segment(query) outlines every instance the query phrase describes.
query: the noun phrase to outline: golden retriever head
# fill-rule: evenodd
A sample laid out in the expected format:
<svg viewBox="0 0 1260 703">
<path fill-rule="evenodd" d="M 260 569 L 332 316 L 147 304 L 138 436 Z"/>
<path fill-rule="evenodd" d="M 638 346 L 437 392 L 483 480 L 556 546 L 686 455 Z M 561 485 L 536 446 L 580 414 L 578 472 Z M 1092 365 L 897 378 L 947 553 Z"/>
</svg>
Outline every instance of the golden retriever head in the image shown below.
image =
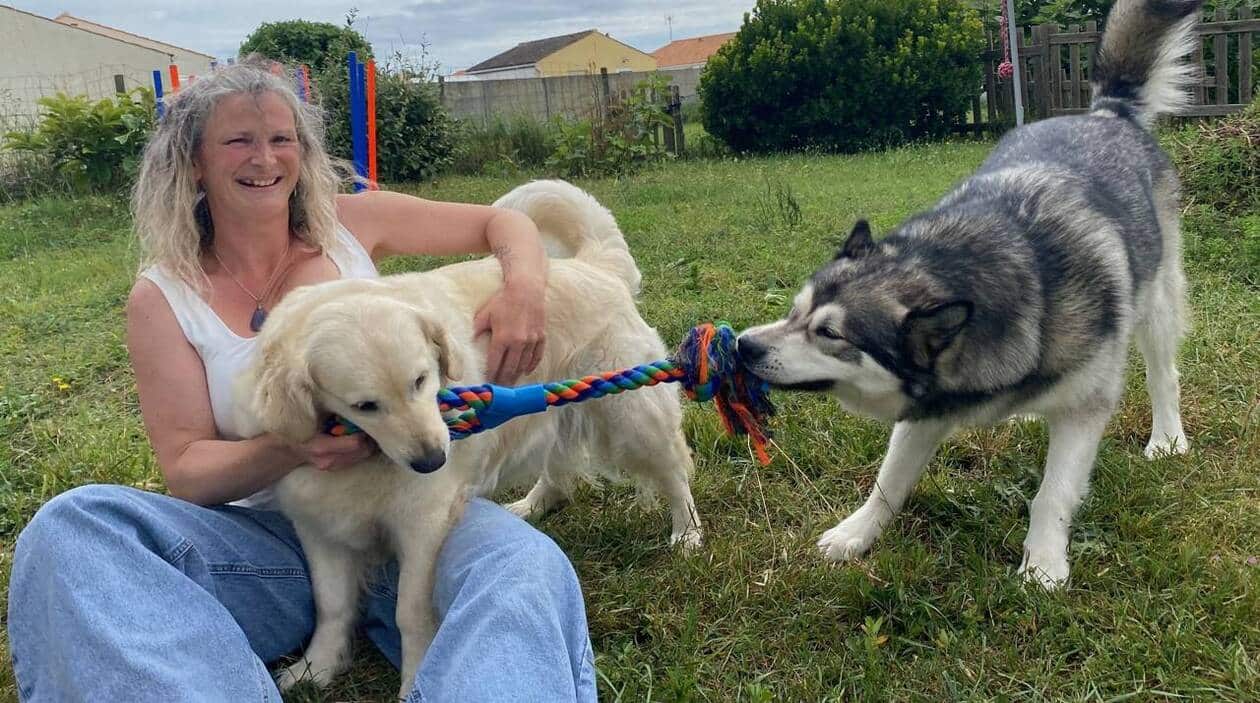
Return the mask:
<svg viewBox="0 0 1260 703">
<path fill-rule="evenodd" d="M 293 291 L 271 314 L 259 337 L 258 355 L 246 378 L 251 408 L 264 430 L 294 442 L 305 441 L 316 434 L 320 417 L 331 412 L 340 415 L 363 429 L 392 461 L 426 474 L 445 463 L 450 437 L 435 398 L 440 387 L 462 374 L 445 331 L 418 307 L 386 296 L 367 281 L 343 281 Z"/>
</svg>

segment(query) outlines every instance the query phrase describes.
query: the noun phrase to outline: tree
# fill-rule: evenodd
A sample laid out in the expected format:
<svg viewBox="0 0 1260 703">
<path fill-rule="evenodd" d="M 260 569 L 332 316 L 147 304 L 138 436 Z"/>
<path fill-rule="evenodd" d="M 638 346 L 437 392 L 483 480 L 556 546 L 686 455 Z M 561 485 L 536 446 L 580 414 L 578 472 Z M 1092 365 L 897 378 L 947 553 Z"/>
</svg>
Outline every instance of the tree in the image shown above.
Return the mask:
<svg viewBox="0 0 1260 703">
<path fill-rule="evenodd" d="M 240 57 L 255 53 L 277 61 L 302 64 L 318 69 L 335 62 L 343 62 L 348 51 L 356 51 L 362 62 L 372 57 L 371 46 L 363 36 L 353 29 L 349 19 L 346 26 L 340 27 L 329 23 L 293 20 L 261 24 L 243 43 L 239 51 Z"/>
<path fill-rule="evenodd" d="M 980 55 L 984 41 L 980 20 L 962 0 L 759 0 L 737 34 L 708 61 L 701 78 L 702 117 L 706 130 L 738 151 L 769 151 L 810 147 L 851 151 L 946 134 L 982 83 Z"/>
</svg>

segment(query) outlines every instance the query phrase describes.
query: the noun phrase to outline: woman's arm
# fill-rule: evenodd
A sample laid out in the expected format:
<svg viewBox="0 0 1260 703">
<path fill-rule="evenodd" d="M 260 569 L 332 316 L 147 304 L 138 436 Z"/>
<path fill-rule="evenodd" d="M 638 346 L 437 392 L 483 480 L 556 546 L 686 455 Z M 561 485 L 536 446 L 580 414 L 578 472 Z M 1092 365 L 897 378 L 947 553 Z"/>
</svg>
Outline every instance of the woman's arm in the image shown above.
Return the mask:
<svg viewBox="0 0 1260 703">
<path fill-rule="evenodd" d="M 141 278 L 133 288 L 127 304 L 127 342 L 135 375 L 143 419 L 170 494 L 197 504 L 210 505 L 240 499 L 274 483 L 298 465 L 308 463 L 324 469 L 336 469 L 367 457 L 372 451 L 362 436 L 320 437 L 294 448 L 271 434 L 237 442 L 219 439 L 212 414 L 204 367 L 198 354 L 187 341 L 164 296 L 154 283 Z"/>
<path fill-rule="evenodd" d="M 486 362 L 492 381 L 509 384 L 536 366 L 543 352 L 545 318 L 544 303 L 548 261 L 535 223 L 521 212 L 487 206 L 433 201 L 397 193 L 375 191 L 338 197 L 338 215 L 344 225 L 359 238 L 374 259 L 396 254 L 453 255 L 491 253 L 500 261 L 505 286 L 477 313 L 476 330 L 491 333 Z"/>
</svg>

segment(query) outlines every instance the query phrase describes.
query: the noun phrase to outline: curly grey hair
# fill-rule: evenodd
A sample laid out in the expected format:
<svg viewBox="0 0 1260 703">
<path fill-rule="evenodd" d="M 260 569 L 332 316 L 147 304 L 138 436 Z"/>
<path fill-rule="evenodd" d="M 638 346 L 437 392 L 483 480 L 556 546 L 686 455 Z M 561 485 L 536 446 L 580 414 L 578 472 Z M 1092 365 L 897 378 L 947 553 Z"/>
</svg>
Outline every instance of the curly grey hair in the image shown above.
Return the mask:
<svg viewBox="0 0 1260 703">
<path fill-rule="evenodd" d="M 220 99 L 237 94 L 261 95 L 269 92 L 281 98 L 293 112 L 301 153 L 298 183 L 290 198 L 290 223 L 292 231 L 304 242 L 326 252 L 336 243 L 336 214 L 335 197 L 346 178 L 344 165 L 330 158 L 325 149 L 323 115 L 317 106 L 301 102 L 286 79 L 267 70 L 265 63 L 252 58 L 217 70 L 186 85 L 168 101 L 165 114 L 144 150 L 131 205 L 135 230 L 142 249 L 143 266 L 158 266 L 201 292 L 207 283 L 199 256 L 213 243 L 214 233 L 210 212 L 194 176 L 194 162 L 207 123 Z"/>
</svg>

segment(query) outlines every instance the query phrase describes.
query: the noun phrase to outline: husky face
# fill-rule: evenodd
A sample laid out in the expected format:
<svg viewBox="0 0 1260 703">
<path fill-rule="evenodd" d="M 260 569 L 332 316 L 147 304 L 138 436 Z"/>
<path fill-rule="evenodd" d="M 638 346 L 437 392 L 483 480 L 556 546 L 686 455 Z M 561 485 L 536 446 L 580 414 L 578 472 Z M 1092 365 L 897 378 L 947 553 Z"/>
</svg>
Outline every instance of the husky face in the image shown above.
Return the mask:
<svg viewBox="0 0 1260 703">
<path fill-rule="evenodd" d="M 895 253 L 886 245 L 875 245 L 866 221 L 859 221 L 834 260 L 816 272 L 798 294 L 786 319 L 748 329 L 739 336 L 738 353 L 748 369 L 778 388 L 831 393 L 849 411 L 891 421 L 904 417 L 913 404 L 937 387 L 936 364 L 971 318 L 972 305 L 969 301 L 942 299 L 924 277 L 896 275 L 889 267 Z"/>
</svg>

